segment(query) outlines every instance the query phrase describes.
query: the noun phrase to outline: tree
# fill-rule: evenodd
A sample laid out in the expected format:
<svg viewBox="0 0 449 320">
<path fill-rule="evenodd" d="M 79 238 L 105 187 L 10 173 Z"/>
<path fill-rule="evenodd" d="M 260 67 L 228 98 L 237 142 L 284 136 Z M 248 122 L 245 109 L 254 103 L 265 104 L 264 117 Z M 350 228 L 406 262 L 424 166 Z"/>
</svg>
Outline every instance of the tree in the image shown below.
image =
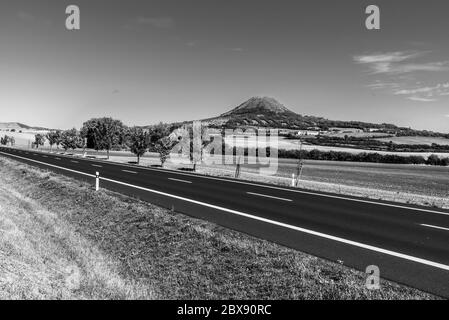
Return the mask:
<svg viewBox="0 0 449 320">
<path fill-rule="evenodd" d="M 34 144 L 38 150 L 39 146 L 43 146 L 45 142 L 46 138 L 41 134 L 36 134 L 35 136 L 35 140 Z"/>
<path fill-rule="evenodd" d="M 177 141 L 173 141 L 169 136 L 167 136 L 158 140 L 154 145 L 154 147 L 155 151 L 159 153 L 161 163 L 162 168 L 167 159 L 170 154 L 172 149 L 177 143 Z"/>
<path fill-rule="evenodd" d="M 171 127 L 166 124 L 160 123 L 154 126 L 150 130 L 150 149 L 158 153 L 159 155 L 162 167 L 163 167 L 173 147 L 178 143 L 178 139 L 173 139 L 170 137 L 171 131 Z"/>
<path fill-rule="evenodd" d="M 10 139 L 11 138 L 7 135 L 3 136 L 5 137 L 0 138 L 0 143 L 1 145 L 5 145 L 5 146 L 9 143 Z"/>
<path fill-rule="evenodd" d="M 60 138 L 61 136 L 61 144 L 65 151 L 69 149 L 73 149 L 74 150 L 77 148 L 81 148 L 83 145 L 83 140 L 78 132 L 74 127 L 73 129 L 67 130 L 62 132 Z"/>
<path fill-rule="evenodd" d="M 48 141 L 50 145 L 50 152 L 52 149 L 53 145 L 55 145 L 55 143 L 58 147 L 60 143 L 60 139 L 61 133 L 58 129 L 57 131 L 51 131 L 46 134 L 46 138 Z"/>
<path fill-rule="evenodd" d="M 431 154 L 427 159 L 427 164 L 430 165 L 440 165 L 440 158 L 435 154 Z"/>
<path fill-rule="evenodd" d="M 140 164 L 140 159 L 146 152 L 150 146 L 150 133 L 138 127 L 134 127 L 127 130 L 127 139 L 126 144 L 130 149 L 137 157 L 137 164 Z"/>
<path fill-rule="evenodd" d="M 120 120 L 116 120 L 109 117 L 103 118 L 95 118 L 88 121 L 83 124 L 83 128 L 81 130 L 81 137 L 86 138 L 88 147 L 90 146 L 97 150 L 107 150 L 107 157 L 109 160 L 109 153 L 111 149 L 120 147 L 124 144 L 125 140 L 125 130 L 126 128 Z"/>
</svg>

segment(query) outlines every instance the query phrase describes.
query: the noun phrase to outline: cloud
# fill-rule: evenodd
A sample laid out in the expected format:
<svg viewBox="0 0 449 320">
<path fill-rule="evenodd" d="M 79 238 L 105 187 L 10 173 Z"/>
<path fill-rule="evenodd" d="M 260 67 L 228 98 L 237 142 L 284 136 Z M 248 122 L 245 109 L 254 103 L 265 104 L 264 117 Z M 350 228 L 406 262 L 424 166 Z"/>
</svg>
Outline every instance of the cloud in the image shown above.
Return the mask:
<svg viewBox="0 0 449 320">
<path fill-rule="evenodd" d="M 387 89 L 396 89 L 400 87 L 400 84 L 396 82 L 383 82 L 379 80 L 375 81 L 377 82 L 365 86 L 374 90 Z"/>
<path fill-rule="evenodd" d="M 438 100 L 436 99 L 430 98 L 426 98 L 413 96 L 411 97 L 406 98 L 413 101 L 424 102 L 434 102 Z"/>
<path fill-rule="evenodd" d="M 429 85 L 424 85 L 424 83 L 428 83 L 432 80 L 427 77 L 426 81 L 417 81 L 418 78 L 425 76 L 420 72 L 426 72 L 431 74 L 435 72 L 449 71 L 449 61 L 440 61 L 434 62 L 422 61 L 423 57 L 432 51 L 397 51 L 393 52 L 379 53 L 352 56 L 355 63 L 367 66 L 371 75 L 375 75 L 378 79 L 366 86 L 373 90 L 386 90 L 395 95 L 399 96 L 403 96 L 408 100 L 424 102 L 433 102 L 444 96 L 449 96 L 449 82 Z"/>
<path fill-rule="evenodd" d="M 358 63 L 366 63 L 370 64 L 375 63 L 387 63 L 400 62 L 424 54 L 421 52 L 410 53 L 398 51 L 396 52 L 383 53 L 367 55 L 362 55 L 354 56 L 354 61 Z"/>
<path fill-rule="evenodd" d="M 173 18 L 167 17 L 150 17 L 152 18 L 144 17 L 140 17 L 136 19 L 136 24 L 141 25 L 148 25 L 156 28 L 165 29 L 170 29 L 174 27 L 175 27 L 175 22 Z"/>
<path fill-rule="evenodd" d="M 433 97 L 432 100 L 436 100 L 435 96 L 436 97 L 445 96 L 449 95 L 449 81 L 448 83 L 444 83 L 433 86 L 419 87 L 421 88 L 406 89 L 398 90 L 393 94 L 398 95 L 410 95 L 414 98 L 430 99 L 430 97 Z"/>
<path fill-rule="evenodd" d="M 144 27 L 150 27 L 160 29 L 171 29 L 176 27 L 176 23 L 174 19 L 170 17 L 137 17 L 122 27 L 122 29 L 135 31 L 136 30 L 140 30 Z"/>
<path fill-rule="evenodd" d="M 449 61 L 416 63 L 410 63 L 409 61 L 415 58 L 423 56 L 431 52 L 429 51 L 414 52 L 400 51 L 395 52 L 381 53 L 366 55 L 358 55 L 353 57 L 354 62 L 361 64 L 366 64 L 370 69 L 372 74 L 402 74 L 420 71 L 427 71 L 432 72 L 445 71 L 449 71 Z"/>
</svg>

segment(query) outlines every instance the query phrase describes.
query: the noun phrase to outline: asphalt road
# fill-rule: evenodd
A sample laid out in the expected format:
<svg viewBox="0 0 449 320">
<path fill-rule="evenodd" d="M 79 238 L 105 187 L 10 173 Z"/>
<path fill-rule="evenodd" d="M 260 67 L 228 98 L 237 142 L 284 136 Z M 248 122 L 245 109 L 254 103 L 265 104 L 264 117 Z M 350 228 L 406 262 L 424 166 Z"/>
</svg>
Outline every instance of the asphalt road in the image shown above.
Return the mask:
<svg viewBox="0 0 449 320">
<path fill-rule="evenodd" d="M 425 291 L 449 298 L 449 211 L 359 198 L 222 178 L 203 176 L 189 173 L 142 167 L 47 153 L 1 147 L 0 154 L 30 164 L 94 183 L 96 171 L 100 172 L 100 186 L 139 198 L 186 214 L 213 222 L 254 236 L 272 241 L 364 271 L 371 265 L 379 266 L 381 277 L 421 289 Z"/>
</svg>

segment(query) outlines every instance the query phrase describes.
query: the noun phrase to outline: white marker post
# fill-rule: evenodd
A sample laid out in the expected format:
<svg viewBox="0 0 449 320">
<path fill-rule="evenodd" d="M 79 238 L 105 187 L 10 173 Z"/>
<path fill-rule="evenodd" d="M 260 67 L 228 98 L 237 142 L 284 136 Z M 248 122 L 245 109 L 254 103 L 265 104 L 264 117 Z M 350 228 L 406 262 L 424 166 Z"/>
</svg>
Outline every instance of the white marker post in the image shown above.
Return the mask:
<svg viewBox="0 0 449 320">
<path fill-rule="evenodd" d="M 292 177 L 292 182 L 291 186 L 294 187 L 295 187 L 295 175 L 293 172 Z"/>
<path fill-rule="evenodd" d="M 99 172 L 96 172 L 96 179 L 95 190 L 98 191 L 99 191 L 99 184 L 100 176 Z"/>
</svg>

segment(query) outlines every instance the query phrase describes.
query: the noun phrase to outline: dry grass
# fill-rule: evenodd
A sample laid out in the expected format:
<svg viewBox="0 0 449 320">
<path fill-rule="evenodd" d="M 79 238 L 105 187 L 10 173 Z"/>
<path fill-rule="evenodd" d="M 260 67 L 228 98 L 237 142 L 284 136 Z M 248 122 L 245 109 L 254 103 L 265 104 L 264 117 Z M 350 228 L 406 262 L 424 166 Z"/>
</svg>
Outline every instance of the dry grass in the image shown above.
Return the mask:
<svg viewBox="0 0 449 320">
<path fill-rule="evenodd" d="M 0 158 L 0 227 L 2 231 L 0 241 L 0 286 L 1 298 L 98 298 L 227 299 L 430 299 L 434 297 L 414 289 L 384 281 L 380 290 L 374 291 L 366 290 L 364 273 L 287 248 L 160 208 L 156 206 L 108 191 L 93 192 L 91 185 L 51 173 L 47 173 L 14 161 Z M 79 270 L 79 286 L 73 284 L 72 270 Z"/>
</svg>

